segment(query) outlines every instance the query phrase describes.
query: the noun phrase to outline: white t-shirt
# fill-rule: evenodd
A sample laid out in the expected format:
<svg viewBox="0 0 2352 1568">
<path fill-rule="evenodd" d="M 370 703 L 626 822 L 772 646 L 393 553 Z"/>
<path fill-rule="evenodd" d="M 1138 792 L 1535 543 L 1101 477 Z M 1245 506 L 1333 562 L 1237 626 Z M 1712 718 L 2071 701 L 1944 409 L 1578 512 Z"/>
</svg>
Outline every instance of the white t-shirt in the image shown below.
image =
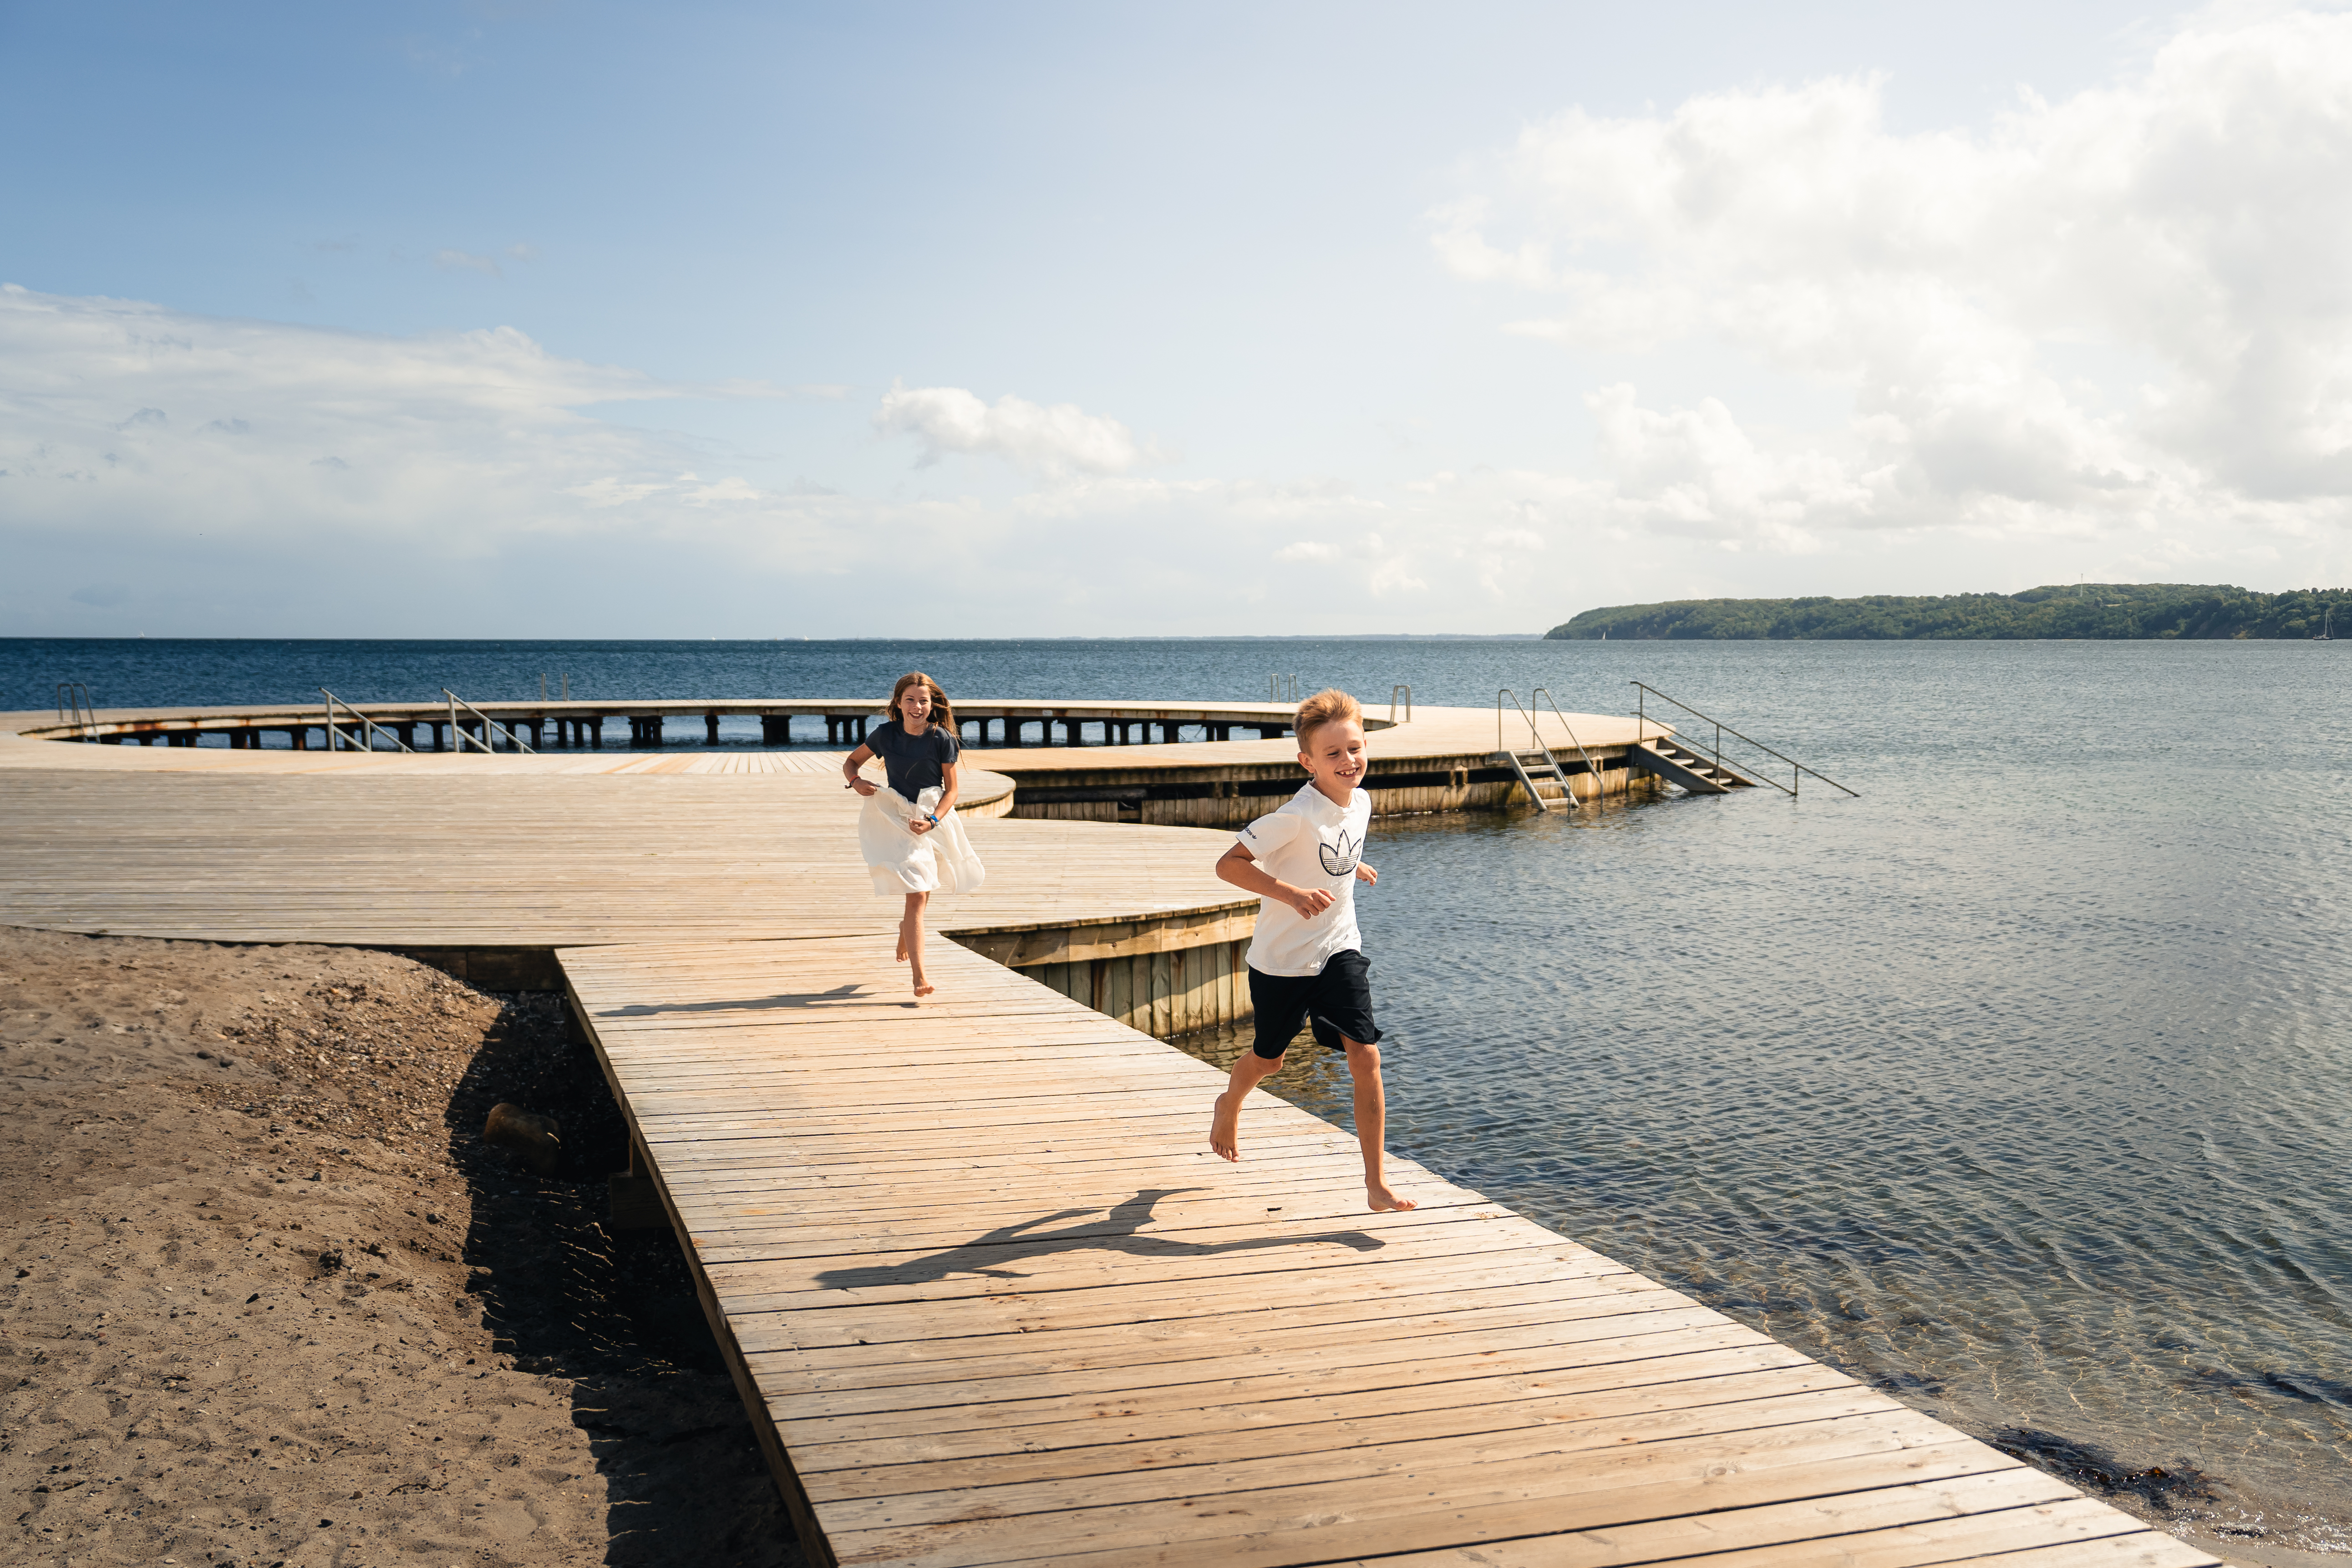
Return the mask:
<svg viewBox="0 0 2352 1568">
<path fill-rule="evenodd" d="M 1333 953 L 1361 948 L 1354 908 L 1355 874 L 1370 817 L 1369 795 L 1359 788 L 1345 809 L 1334 804 L 1311 781 L 1281 807 L 1249 823 L 1236 837 L 1260 866 L 1279 880 L 1307 890 L 1323 889 L 1334 894 L 1334 902 L 1312 921 L 1302 918 L 1289 904 L 1263 896 L 1246 963 L 1263 974 L 1292 976 L 1318 974 Z"/>
</svg>

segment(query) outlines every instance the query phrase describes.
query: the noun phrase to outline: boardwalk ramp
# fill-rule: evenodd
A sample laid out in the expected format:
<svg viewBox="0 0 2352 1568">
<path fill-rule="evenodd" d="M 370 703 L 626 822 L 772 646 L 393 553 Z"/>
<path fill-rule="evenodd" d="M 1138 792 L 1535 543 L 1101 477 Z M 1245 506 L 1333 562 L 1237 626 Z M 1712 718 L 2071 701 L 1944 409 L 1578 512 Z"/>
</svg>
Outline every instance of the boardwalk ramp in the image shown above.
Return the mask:
<svg viewBox="0 0 2352 1568">
<path fill-rule="evenodd" d="M 1410 1215 L 1366 1214 L 1352 1137 L 1268 1096 L 1251 1104 L 1237 1166 L 1202 1146 L 1222 1073 L 983 959 L 938 943 L 934 1003 L 914 1007 L 887 937 L 604 946 L 560 955 L 572 994 L 687 1248 L 709 1313 L 814 1562 L 848 1564 L 1465 1564 L 1798 1563 L 2211 1564 L 2209 1557 L 1487 1199 L 1400 1159 L 1391 1178 L 1423 1205 Z"/>
</svg>

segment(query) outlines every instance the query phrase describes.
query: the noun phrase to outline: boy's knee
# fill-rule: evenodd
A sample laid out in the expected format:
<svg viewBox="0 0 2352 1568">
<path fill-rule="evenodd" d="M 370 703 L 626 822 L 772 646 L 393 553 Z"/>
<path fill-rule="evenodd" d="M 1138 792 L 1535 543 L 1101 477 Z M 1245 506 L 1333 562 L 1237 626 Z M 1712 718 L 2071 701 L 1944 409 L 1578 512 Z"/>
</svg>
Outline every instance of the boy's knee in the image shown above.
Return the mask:
<svg viewBox="0 0 2352 1568">
<path fill-rule="evenodd" d="M 1348 1061 L 1352 1068 L 1360 1065 L 1377 1068 L 1380 1063 L 1380 1052 L 1377 1044 L 1360 1042 L 1343 1037 L 1343 1044 Z"/>
</svg>

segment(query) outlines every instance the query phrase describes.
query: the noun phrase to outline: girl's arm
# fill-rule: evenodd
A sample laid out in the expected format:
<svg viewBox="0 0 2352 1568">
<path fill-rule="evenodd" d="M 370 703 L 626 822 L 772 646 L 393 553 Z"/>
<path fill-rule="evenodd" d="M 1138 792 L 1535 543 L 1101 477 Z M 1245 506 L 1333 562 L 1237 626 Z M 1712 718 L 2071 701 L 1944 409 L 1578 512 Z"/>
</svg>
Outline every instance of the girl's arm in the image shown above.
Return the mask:
<svg viewBox="0 0 2352 1568">
<path fill-rule="evenodd" d="M 937 821 L 944 821 L 952 812 L 959 792 L 959 763 L 950 763 L 942 765 L 942 795 L 931 813 L 932 821 L 915 821 L 908 826 L 918 835 L 930 831 Z"/>
<path fill-rule="evenodd" d="M 877 793 L 877 786 L 860 775 L 862 764 L 873 759 L 875 754 L 869 747 L 861 743 L 844 762 L 843 772 L 847 786 L 862 796 L 869 796 Z"/>
</svg>

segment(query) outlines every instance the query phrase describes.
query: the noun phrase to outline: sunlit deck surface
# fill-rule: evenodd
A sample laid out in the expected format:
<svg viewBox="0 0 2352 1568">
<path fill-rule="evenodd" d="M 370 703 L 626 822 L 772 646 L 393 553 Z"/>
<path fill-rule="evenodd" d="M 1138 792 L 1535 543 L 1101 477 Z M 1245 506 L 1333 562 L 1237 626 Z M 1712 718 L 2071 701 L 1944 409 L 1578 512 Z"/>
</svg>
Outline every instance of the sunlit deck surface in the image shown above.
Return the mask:
<svg viewBox="0 0 2352 1568">
<path fill-rule="evenodd" d="M 1832 1563 L 2203 1564 L 2214 1560 L 1414 1163 L 1395 1161 L 1391 1181 L 1422 1203 L 1412 1214 L 1368 1215 L 1351 1135 L 1267 1097 L 1250 1107 L 1239 1165 L 1203 1147 L 1219 1071 L 969 953 L 946 957 L 937 1005 L 910 1006 L 887 940 L 605 947 L 562 955 L 572 989 L 695 1261 L 748 1403 L 768 1417 L 771 1458 L 825 1561 L 884 1564 L 1431 1564 Z"/>
<path fill-rule="evenodd" d="M 551 948 L 634 1128 L 814 1561 L 866 1563 L 1921 1564 L 1988 1559 L 2019 1567 L 2211 1564 L 2205 1555 L 1412 1163 L 1397 1160 L 1391 1179 L 1423 1202 L 1412 1215 L 1367 1215 L 1352 1136 L 1266 1096 L 1252 1104 L 1238 1166 L 1204 1150 L 1215 1069 L 972 952 L 932 943 L 939 996 L 915 1007 L 890 948 L 898 902 L 871 894 L 835 753 L 736 752 L 427 755 L 85 745 L 23 740 L 0 719 L 0 923 L 216 941 Z M 934 927 L 970 931 L 1247 910 L 1209 870 L 1225 835 L 1114 823 L 972 818 L 988 889 L 938 904 Z M 1492 748 L 1492 714 L 1376 731 L 1374 758 Z M 1291 754 L 1296 743 L 1276 740 L 1072 749 L 1071 762 L 1200 766 L 1191 752 Z M 971 793 L 996 809 L 1008 785 L 975 772 Z"/>
</svg>

